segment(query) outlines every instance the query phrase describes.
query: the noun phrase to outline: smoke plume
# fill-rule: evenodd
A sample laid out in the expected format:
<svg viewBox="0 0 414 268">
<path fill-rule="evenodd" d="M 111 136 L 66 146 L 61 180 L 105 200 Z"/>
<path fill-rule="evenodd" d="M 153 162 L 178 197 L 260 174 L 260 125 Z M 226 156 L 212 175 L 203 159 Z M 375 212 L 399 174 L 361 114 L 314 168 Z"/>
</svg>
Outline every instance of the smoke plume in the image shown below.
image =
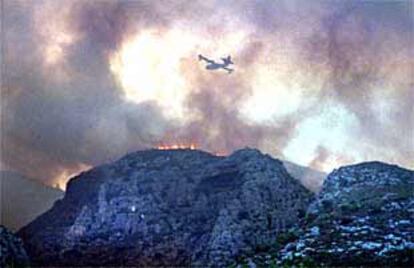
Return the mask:
<svg viewBox="0 0 414 268">
<path fill-rule="evenodd" d="M 224 1 L 145 1 L 141 0 L 121 1 L 51 1 L 4 0 L 3 5 L 1 115 L 2 148 L 1 163 L 3 169 L 11 169 L 53 185 L 67 180 L 67 176 L 83 169 L 115 159 L 130 151 L 154 147 L 163 144 L 195 144 L 201 149 L 217 153 L 228 153 L 235 149 L 247 146 L 256 147 L 277 157 L 328 171 L 337 166 L 358 161 L 379 160 L 396 163 L 413 168 L 414 76 L 412 1 L 385 2 L 377 1 Z M 207 71 L 197 59 L 198 53 L 219 60 L 222 56 L 232 55 L 235 71 L 231 74 Z"/>
</svg>

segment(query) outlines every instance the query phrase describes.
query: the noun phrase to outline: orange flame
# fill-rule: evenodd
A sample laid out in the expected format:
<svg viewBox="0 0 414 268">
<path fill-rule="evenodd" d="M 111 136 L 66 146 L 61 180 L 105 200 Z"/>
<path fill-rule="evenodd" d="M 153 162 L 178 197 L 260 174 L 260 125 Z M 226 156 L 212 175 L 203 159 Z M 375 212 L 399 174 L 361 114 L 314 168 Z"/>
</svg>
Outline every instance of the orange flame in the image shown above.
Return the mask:
<svg viewBox="0 0 414 268">
<path fill-rule="evenodd" d="M 155 147 L 159 150 L 171 150 L 184 149 L 188 149 L 193 150 L 197 149 L 198 146 L 197 145 L 193 143 L 187 144 L 183 144 L 179 143 L 181 144 L 164 145 L 160 145 Z"/>
<path fill-rule="evenodd" d="M 216 156 L 226 156 L 229 154 L 223 151 L 217 151 L 212 153 Z"/>
<path fill-rule="evenodd" d="M 176 150 L 183 149 L 192 150 L 196 150 L 200 148 L 196 143 L 176 143 L 172 144 L 161 144 L 157 146 L 155 146 L 156 149 L 161 150 Z M 227 156 L 228 154 L 229 153 L 224 150 L 219 150 L 221 151 L 210 151 L 210 153 L 216 156 Z"/>
</svg>

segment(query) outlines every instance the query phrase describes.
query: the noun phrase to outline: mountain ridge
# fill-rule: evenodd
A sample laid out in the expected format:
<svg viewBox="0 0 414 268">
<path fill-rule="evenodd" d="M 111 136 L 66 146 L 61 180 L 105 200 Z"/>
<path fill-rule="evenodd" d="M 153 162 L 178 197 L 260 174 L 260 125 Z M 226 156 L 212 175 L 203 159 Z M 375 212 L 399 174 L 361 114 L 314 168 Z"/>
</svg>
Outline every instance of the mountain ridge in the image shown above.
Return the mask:
<svg viewBox="0 0 414 268">
<path fill-rule="evenodd" d="M 89 266 L 114 265 L 137 265 L 141 266 L 176 265 L 226 266 L 237 256 L 243 252 L 254 251 L 256 245 L 272 242 L 278 234 L 293 225 L 302 215 L 314 195 L 289 175 L 282 162 L 254 149 L 239 150 L 226 157 L 213 155 L 202 151 L 184 150 L 148 150 L 131 153 L 112 163 L 103 165 L 82 173 L 69 181 L 64 198 L 56 203 L 53 208 L 25 227 L 19 232 L 35 265 L 85 265 Z"/>
<path fill-rule="evenodd" d="M 290 175 L 283 162 L 255 149 L 248 148 L 236 151 L 228 156 L 217 156 L 198 150 L 148 150 L 131 153 L 114 162 L 103 165 L 82 173 L 70 180 L 64 198 L 56 203 L 51 209 L 22 229 L 19 234 L 24 240 L 28 254 L 34 257 L 34 265 L 69 265 L 108 266 L 127 265 L 152 266 L 179 265 L 183 266 L 225 267 L 236 263 L 252 265 L 325 265 L 329 266 L 346 265 L 385 265 L 409 267 L 414 261 L 411 254 L 414 249 L 414 192 L 414 171 L 390 164 L 375 161 L 359 163 L 338 168 L 332 171 L 324 182 L 321 190 L 316 196 Z"/>
</svg>

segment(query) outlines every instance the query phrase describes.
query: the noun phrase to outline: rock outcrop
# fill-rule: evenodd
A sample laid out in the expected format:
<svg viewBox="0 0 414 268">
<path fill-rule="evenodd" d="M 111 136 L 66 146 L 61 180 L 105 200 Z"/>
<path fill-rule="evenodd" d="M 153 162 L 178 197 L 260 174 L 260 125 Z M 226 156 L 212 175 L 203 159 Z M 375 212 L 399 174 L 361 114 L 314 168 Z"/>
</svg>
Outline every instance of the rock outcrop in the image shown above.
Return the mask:
<svg viewBox="0 0 414 268">
<path fill-rule="evenodd" d="M 252 149 L 243 149 L 227 157 L 221 157 L 194 150 L 149 150 L 130 154 L 114 163 L 95 168 L 74 178 L 69 182 L 65 196 L 61 201 L 56 202 L 53 208 L 20 231 L 34 265 L 113 266 L 123 265 L 144 266 L 226 266 L 240 255 L 254 252 L 258 246 L 272 243 L 279 233 L 285 231 L 299 221 L 314 195 L 288 174 L 281 162 Z"/>
<path fill-rule="evenodd" d="M 21 240 L 17 237 L 10 231 L 3 226 L 0 225 L 0 267 L 23 267 L 29 265 L 29 259 L 24 248 Z"/>
<path fill-rule="evenodd" d="M 282 237 L 288 238 L 285 242 L 285 246 L 273 252 L 273 257 L 270 250 L 252 257 L 252 261 L 258 264 L 269 263 L 290 265 L 297 264 L 310 264 L 325 265 L 329 267 L 346 266 L 405 267 L 414 267 L 414 172 L 397 166 L 376 162 L 369 162 L 340 168 L 331 173 L 325 181 L 322 190 L 315 201 L 311 204 L 301 228 L 292 229 Z"/>
</svg>

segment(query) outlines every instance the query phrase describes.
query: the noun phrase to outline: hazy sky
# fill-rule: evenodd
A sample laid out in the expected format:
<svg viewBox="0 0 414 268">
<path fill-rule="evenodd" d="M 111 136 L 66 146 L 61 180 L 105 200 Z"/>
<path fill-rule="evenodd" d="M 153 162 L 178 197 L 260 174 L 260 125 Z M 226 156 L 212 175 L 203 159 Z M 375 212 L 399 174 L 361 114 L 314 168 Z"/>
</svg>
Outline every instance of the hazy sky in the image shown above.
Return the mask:
<svg viewBox="0 0 414 268">
<path fill-rule="evenodd" d="M 247 146 L 256 147 L 275 156 L 327 171 L 344 164 L 372 160 L 380 160 L 414 168 L 413 111 L 414 96 L 413 1 L 324 1 L 204 0 L 114 1 L 52 0 L 48 1 L 4 0 L 2 10 L 2 76 L 1 99 L 2 169 L 11 169 L 51 184 L 64 182 L 66 177 L 85 168 L 116 159 L 128 152 L 161 145 L 182 144 L 195 144 L 198 148 L 221 154 Z M 207 71 L 197 57 L 199 53 L 215 59 L 232 54 L 235 72 Z"/>
</svg>

